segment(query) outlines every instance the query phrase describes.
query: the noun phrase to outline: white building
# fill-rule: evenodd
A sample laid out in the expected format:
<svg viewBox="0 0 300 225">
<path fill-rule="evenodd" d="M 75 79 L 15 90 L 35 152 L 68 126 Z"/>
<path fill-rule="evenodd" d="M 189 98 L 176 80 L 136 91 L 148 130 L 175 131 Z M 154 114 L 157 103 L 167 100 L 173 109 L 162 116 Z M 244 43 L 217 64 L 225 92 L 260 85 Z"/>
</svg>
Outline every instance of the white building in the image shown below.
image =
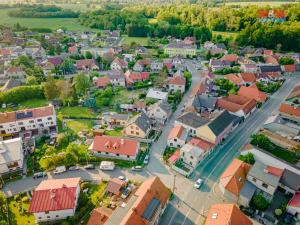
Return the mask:
<svg viewBox="0 0 300 225">
<path fill-rule="evenodd" d="M 56 133 L 56 126 L 57 124 L 55 111 L 53 105 L 48 106 L 10 112 L 0 113 L 0 139 L 5 136 L 29 138 L 33 136 L 40 136 L 42 135 Z"/>
<path fill-rule="evenodd" d="M 14 171 L 23 167 L 23 160 L 24 156 L 23 151 L 22 142 L 21 138 L 16 138 L 14 139 L 7 140 L 3 141 L 0 141 L 0 174 L 6 173 Z"/>
<path fill-rule="evenodd" d="M 167 145 L 170 147 L 181 147 L 185 144 L 188 137 L 188 133 L 186 129 L 182 126 L 181 125 L 177 125 L 171 130 L 168 136 Z"/>
<path fill-rule="evenodd" d="M 80 192 L 80 178 L 69 178 L 65 179 L 55 179 L 45 180 L 40 183 L 35 190 L 30 204 L 29 212 L 34 214 L 37 223 L 65 219 L 74 216 L 77 205 Z"/>
</svg>

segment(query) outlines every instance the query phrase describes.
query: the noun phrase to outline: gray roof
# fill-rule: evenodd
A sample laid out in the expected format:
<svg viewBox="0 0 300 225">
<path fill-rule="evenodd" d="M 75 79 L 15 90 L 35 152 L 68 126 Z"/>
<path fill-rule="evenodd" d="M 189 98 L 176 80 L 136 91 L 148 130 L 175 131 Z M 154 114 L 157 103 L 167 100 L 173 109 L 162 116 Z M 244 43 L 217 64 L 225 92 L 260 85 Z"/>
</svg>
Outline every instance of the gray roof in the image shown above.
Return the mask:
<svg viewBox="0 0 300 225">
<path fill-rule="evenodd" d="M 210 64 L 212 66 L 231 66 L 231 62 L 227 60 L 215 59 L 211 59 Z"/>
<path fill-rule="evenodd" d="M 269 72 L 281 72 L 282 70 L 281 71 L 281 66 L 279 65 L 261 65 L 259 66 L 260 68 L 262 73 Z"/>
<path fill-rule="evenodd" d="M 171 43 L 165 47 L 168 48 L 176 48 L 191 49 L 196 49 L 196 45 L 192 45 L 186 44 L 182 42 L 177 42 L 179 43 Z"/>
<path fill-rule="evenodd" d="M 286 186 L 295 191 L 296 191 L 300 190 L 300 175 L 297 174 L 289 170 L 285 169 L 281 177 L 280 182 L 281 183 L 285 186 Z"/>
<path fill-rule="evenodd" d="M 256 161 L 255 163 L 250 170 L 248 174 L 249 175 L 255 178 L 264 182 L 265 183 L 274 187 L 277 187 L 280 179 L 280 177 L 274 175 L 266 172 L 266 170 L 267 166 L 259 161 Z"/>
<path fill-rule="evenodd" d="M 192 112 L 189 112 L 182 115 L 176 119 L 177 121 L 183 124 L 185 124 L 191 127 L 196 128 L 197 128 L 203 125 L 208 123 L 210 119 L 204 118 L 200 116 L 196 113 Z"/>
<path fill-rule="evenodd" d="M 158 208 L 161 204 L 160 200 L 156 199 L 158 198 L 153 198 L 143 213 L 142 217 L 148 221 L 152 221 L 151 220 L 153 216 L 157 210 Z"/>
<path fill-rule="evenodd" d="M 255 184 L 254 186 L 251 182 L 247 181 L 246 182 L 242 188 L 240 192 L 240 196 L 242 196 L 249 200 L 251 200 L 253 196 L 255 193 L 256 189 Z"/>
<path fill-rule="evenodd" d="M 9 79 L 1 89 L 1 91 L 6 91 L 11 89 L 15 87 L 21 86 L 21 84 L 22 84 L 20 80 L 13 79 Z"/>
<path fill-rule="evenodd" d="M 132 122 L 135 122 L 138 127 L 146 133 L 147 133 L 147 132 L 151 127 L 151 121 L 149 117 L 143 112 L 140 113 L 140 114 L 135 117 L 134 117 Z"/>
<path fill-rule="evenodd" d="M 130 116 L 129 114 L 121 114 L 115 113 L 117 114 L 112 114 L 111 117 L 112 119 L 123 120 L 127 120 L 131 117 Z"/>
<path fill-rule="evenodd" d="M 106 75 L 111 79 L 124 79 L 125 81 L 124 73 L 122 71 L 118 70 L 110 70 L 106 71 L 101 71 L 100 74 Z"/>
<path fill-rule="evenodd" d="M 217 98 L 215 97 L 210 96 L 206 95 L 199 95 L 198 97 L 200 105 L 200 107 L 202 107 L 210 109 L 214 109 L 217 101 Z"/>
<path fill-rule="evenodd" d="M 162 110 L 168 114 L 172 111 L 172 108 L 170 104 L 166 101 L 161 101 L 159 105 L 159 106 Z"/>
<path fill-rule="evenodd" d="M 229 125 L 235 121 L 236 117 L 231 114 L 226 110 L 225 110 L 217 117 L 208 124 L 208 126 L 216 136 L 217 136 L 223 132 Z"/>
</svg>

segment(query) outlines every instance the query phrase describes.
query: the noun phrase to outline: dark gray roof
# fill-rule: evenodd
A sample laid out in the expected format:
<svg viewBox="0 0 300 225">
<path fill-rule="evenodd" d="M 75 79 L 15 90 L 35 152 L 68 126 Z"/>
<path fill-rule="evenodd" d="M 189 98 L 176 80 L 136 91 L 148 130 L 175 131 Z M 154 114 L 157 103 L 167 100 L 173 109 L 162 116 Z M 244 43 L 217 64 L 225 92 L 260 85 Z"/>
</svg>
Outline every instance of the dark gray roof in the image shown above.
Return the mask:
<svg viewBox="0 0 300 225">
<path fill-rule="evenodd" d="M 146 133 L 151 127 L 151 121 L 149 117 L 143 112 L 140 113 L 142 114 L 140 114 L 136 117 L 134 119 L 137 126 Z"/>
<path fill-rule="evenodd" d="M 242 196 L 249 200 L 251 200 L 253 196 L 255 193 L 256 189 L 255 184 L 254 186 L 251 182 L 247 181 L 246 182 L 242 188 L 240 192 L 240 196 Z"/>
<path fill-rule="evenodd" d="M 122 71 L 116 70 L 110 70 L 106 71 L 101 71 L 100 74 L 106 75 L 111 79 L 125 79 L 124 77 L 124 73 Z"/>
<path fill-rule="evenodd" d="M 161 101 L 159 105 L 159 106 L 162 110 L 168 114 L 170 113 L 172 109 L 170 104 L 166 101 Z"/>
<path fill-rule="evenodd" d="M 226 110 L 225 110 L 217 117 L 208 124 L 208 126 L 216 136 L 217 136 L 223 132 L 231 123 L 233 123 L 236 118 L 236 117 L 231 114 Z"/>
<path fill-rule="evenodd" d="M 282 72 L 281 67 L 280 65 L 261 65 L 259 66 L 262 73 L 269 72 Z"/>
<path fill-rule="evenodd" d="M 204 118 L 200 116 L 196 113 L 192 112 L 187 112 L 189 113 L 186 113 L 177 118 L 177 121 L 183 124 L 185 124 L 191 127 L 196 128 L 200 127 L 201 126 L 208 123 L 210 119 Z"/>
<path fill-rule="evenodd" d="M 231 66 L 231 62 L 227 60 L 215 59 L 211 59 L 211 63 L 210 61 L 211 66 Z"/>
<path fill-rule="evenodd" d="M 215 97 L 210 96 L 206 95 L 199 95 L 198 98 L 200 103 L 200 107 L 202 107 L 210 109 L 214 109 L 217 101 L 217 98 Z"/>
<path fill-rule="evenodd" d="M 300 175 L 297 174 L 289 170 L 285 169 L 281 177 L 280 182 L 281 183 L 285 186 L 286 186 L 295 191 L 296 191 L 300 190 Z"/>
<path fill-rule="evenodd" d="M 127 120 L 131 117 L 130 116 L 129 114 L 121 114 L 115 113 L 117 114 L 112 114 L 111 117 L 112 119 L 123 120 Z"/>
<path fill-rule="evenodd" d="M 13 79 L 9 79 L 1 89 L 1 91 L 6 91 L 11 89 L 15 87 L 21 86 L 21 84 L 22 84 L 20 80 Z"/>
<path fill-rule="evenodd" d="M 157 210 L 158 208 L 161 204 L 160 200 L 156 199 L 158 198 L 153 198 L 143 213 L 142 217 L 147 220 L 150 221 Z"/>
</svg>

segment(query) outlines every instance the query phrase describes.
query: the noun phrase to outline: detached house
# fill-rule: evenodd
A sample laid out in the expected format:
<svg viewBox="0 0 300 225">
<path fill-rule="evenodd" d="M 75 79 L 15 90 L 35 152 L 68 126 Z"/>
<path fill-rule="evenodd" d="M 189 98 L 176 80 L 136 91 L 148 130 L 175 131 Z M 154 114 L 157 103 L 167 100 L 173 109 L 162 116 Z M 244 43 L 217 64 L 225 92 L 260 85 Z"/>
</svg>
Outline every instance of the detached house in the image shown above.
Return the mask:
<svg viewBox="0 0 300 225">
<path fill-rule="evenodd" d="M 160 124 L 164 124 L 170 116 L 172 112 L 172 108 L 170 104 L 166 101 L 165 100 L 161 100 L 148 107 L 147 113 L 148 117 Z"/>
<path fill-rule="evenodd" d="M 148 59 L 144 59 L 142 60 L 138 60 L 133 67 L 133 70 L 137 72 L 141 72 L 144 71 L 144 68 L 149 65 L 150 66 L 151 61 Z"/>
<path fill-rule="evenodd" d="M 126 125 L 123 130 L 123 134 L 126 135 L 141 138 L 146 138 L 151 130 L 152 128 L 151 119 L 143 112 L 141 112 L 141 113 L 131 118 Z"/>
<path fill-rule="evenodd" d="M 114 59 L 110 66 L 112 70 L 120 70 L 127 69 L 128 67 L 128 63 L 122 59 L 117 57 L 117 58 Z"/>
<path fill-rule="evenodd" d="M 99 68 L 95 60 L 96 59 L 81 59 L 83 60 L 78 60 L 76 61 L 76 65 L 75 65 L 77 70 L 83 70 L 87 71 L 94 70 L 99 70 Z"/>
<path fill-rule="evenodd" d="M 260 70 L 259 69 L 256 64 L 242 64 L 240 68 L 243 72 L 248 73 L 256 73 Z"/>
<path fill-rule="evenodd" d="M 142 82 L 148 80 L 149 80 L 149 73 L 147 72 L 135 72 L 128 70 L 127 70 L 125 74 L 124 74 L 126 82 L 127 87 L 129 87 L 133 85 L 134 83 L 138 82 Z"/>
<path fill-rule="evenodd" d="M 138 155 L 140 145 L 138 141 L 116 137 L 106 136 L 96 136 L 93 142 L 89 148 L 94 155 L 96 156 L 108 158 L 116 158 L 124 160 L 130 160 L 134 161 L 136 159 L 137 153 Z"/>
<path fill-rule="evenodd" d="M 185 88 L 186 82 L 185 78 L 179 75 L 177 75 L 173 77 L 168 80 L 168 87 L 170 92 L 174 92 L 179 91 L 182 93 L 186 92 L 185 91 Z"/>
<path fill-rule="evenodd" d="M 196 51 L 197 49 L 196 45 L 188 44 L 183 43 L 185 42 L 179 42 L 177 43 L 171 43 L 167 45 L 164 49 L 164 53 L 167 54 L 172 57 L 175 56 L 179 56 L 186 57 L 190 56 L 191 57 L 196 55 Z"/>
<path fill-rule="evenodd" d="M 25 71 L 20 67 L 12 66 L 8 68 L 4 73 L 6 79 L 15 79 L 21 81 L 23 84 L 25 81 L 26 74 Z"/>
<path fill-rule="evenodd" d="M 188 132 L 190 136 L 195 136 L 196 134 L 196 130 L 200 127 L 209 122 L 209 119 L 202 117 L 198 114 L 194 112 L 187 112 L 177 118 L 175 122 L 175 125 L 180 125 L 184 127 Z"/>
<path fill-rule="evenodd" d="M 33 194 L 29 209 L 29 212 L 34 214 L 37 223 L 65 219 L 74 216 L 76 209 L 80 193 L 80 178 L 69 178 L 65 179 L 51 179 L 42 181 L 36 188 Z"/>
<path fill-rule="evenodd" d="M 226 60 L 214 59 L 210 59 L 209 66 L 210 67 L 212 71 L 220 70 L 226 68 L 230 68 L 231 66 L 231 62 Z"/>
<path fill-rule="evenodd" d="M 253 99 L 257 102 L 259 102 L 263 103 L 267 100 L 268 96 L 266 93 L 260 91 L 256 85 L 257 84 L 254 84 L 248 87 L 244 86 L 243 86 L 239 89 L 238 94 L 240 96 L 247 97 L 245 98 Z"/>
</svg>

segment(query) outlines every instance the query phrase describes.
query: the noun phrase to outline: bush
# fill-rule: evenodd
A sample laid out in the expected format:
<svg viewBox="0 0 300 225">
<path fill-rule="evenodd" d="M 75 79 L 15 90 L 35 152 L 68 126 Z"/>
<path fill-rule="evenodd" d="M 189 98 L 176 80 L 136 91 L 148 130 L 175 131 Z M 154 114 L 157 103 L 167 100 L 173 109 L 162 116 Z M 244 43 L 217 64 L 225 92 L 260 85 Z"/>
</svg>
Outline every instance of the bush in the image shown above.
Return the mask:
<svg viewBox="0 0 300 225">
<path fill-rule="evenodd" d="M 24 203 L 30 202 L 29 201 L 29 200 L 28 196 L 24 196 L 21 201 Z"/>
<path fill-rule="evenodd" d="M 283 213 L 281 209 L 277 208 L 278 209 L 275 209 L 274 213 L 277 218 L 279 218 L 282 214 Z"/>
<path fill-rule="evenodd" d="M 268 207 L 269 203 L 263 196 L 258 194 L 259 195 L 255 195 L 252 200 L 254 207 L 259 210 L 263 210 L 263 211 Z"/>
<path fill-rule="evenodd" d="M 245 155 L 241 155 L 237 158 L 240 159 L 242 161 L 243 161 L 252 165 L 255 163 L 254 155 L 252 153 L 248 153 Z"/>
</svg>

